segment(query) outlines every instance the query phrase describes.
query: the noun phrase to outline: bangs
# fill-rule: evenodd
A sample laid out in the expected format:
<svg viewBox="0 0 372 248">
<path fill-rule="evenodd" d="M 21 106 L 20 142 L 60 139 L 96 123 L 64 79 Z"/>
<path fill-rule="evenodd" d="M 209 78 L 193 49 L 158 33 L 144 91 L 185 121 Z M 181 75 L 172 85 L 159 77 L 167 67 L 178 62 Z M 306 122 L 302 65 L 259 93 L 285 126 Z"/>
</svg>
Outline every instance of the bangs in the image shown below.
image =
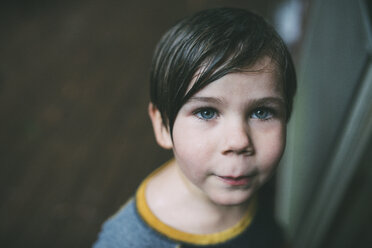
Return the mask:
<svg viewBox="0 0 372 248">
<path fill-rule="evenodd" d="M 151 69 L 150 88 L 151 101 L 159 110 L 162 116 L 164 125 L 170 128 L 171 134 L 176 116 L 183 105 L 197 92 L 209 84 L 230 73 L 247 71 L 260 59 L 266 56 L 271 58 L 276 64 L 283 87 L 286 100 L 288 119 L 291 113 L 293 98 L 296 88 L 296 80 L 294 66 L 290 55 L 284 43 L 273 27 L 266 22 L 262 17 L 243 9 L 225 8 L 203 10 L 190 17 L 183 19 L 168 31 L 162 38 L 156 47 Z"/>
</svg>

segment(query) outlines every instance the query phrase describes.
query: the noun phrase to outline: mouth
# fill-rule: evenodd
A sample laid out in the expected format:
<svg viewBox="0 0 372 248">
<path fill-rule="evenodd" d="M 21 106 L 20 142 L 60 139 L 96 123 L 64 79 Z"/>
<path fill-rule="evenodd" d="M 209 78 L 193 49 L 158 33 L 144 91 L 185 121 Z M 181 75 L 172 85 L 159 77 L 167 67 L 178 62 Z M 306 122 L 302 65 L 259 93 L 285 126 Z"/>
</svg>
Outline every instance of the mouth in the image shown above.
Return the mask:
<svg viewBox="0 0 372 248">
<path fill-rule="evenodd" d="M 240 176 L 236 177 L 232 176 L 218 176 L 223 182 L 228 184 L 232 186 L 245 186 L 249 185 L 252 181 L 253 180 L 253 176 Z"/>
</svg>

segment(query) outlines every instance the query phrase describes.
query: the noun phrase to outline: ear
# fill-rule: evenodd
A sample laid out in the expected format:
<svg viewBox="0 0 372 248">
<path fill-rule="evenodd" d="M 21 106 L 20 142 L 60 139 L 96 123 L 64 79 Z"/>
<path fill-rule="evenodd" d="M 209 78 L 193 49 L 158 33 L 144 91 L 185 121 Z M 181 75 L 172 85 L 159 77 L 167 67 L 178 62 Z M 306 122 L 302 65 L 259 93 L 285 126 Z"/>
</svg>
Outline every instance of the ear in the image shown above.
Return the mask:
<svg viewBox="0 0 372 248">
<path fill-rule="evenodd" d="M 163 148 L 167 149 L 171 149 L 173 147 L 173 143 L 171 137 L 168 127 L 164 126 L 160 111 L 150 102 L 148 107 L 148 111 L 150 118 L 151 119 L 154 132 L 157 143 Z"/>
</svg>

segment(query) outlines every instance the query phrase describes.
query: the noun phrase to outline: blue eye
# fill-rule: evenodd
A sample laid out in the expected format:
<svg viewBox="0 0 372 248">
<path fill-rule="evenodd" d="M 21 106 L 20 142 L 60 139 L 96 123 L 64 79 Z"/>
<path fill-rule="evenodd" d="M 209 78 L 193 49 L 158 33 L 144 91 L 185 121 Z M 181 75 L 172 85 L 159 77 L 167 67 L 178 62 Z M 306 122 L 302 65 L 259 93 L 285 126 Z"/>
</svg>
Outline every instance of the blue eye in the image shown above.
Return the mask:
<svg viewBox="0 0 372 248">
<path fill-rule="evenodd" d="M 217 117 L 217 111 L 209 108 L 205 108 L 200 110 L 199 110 L 194 114 L 199 118 L 205 120 L 210 120 Z"/>
<path fill-rule="evenodd" d="M 254 110 L 252 114 L 251 115 L 252 118 L 257 119 L 266 120 L 272 117 L 273 115 L 272 111 L 268 109 L 264 108 L 261 108 Z"/>
</svg>

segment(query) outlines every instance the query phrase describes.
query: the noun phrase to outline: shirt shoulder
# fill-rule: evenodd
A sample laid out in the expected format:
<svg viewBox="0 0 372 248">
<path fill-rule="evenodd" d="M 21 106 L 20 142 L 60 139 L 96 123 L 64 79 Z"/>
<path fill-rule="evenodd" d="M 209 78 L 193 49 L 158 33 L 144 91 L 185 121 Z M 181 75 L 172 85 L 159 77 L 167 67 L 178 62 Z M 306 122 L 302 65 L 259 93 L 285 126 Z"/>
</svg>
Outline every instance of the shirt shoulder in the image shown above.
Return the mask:
<svg viewBox="0 0 372 248">
<path fill-rule="evenodd" d="M 169 247 L 175 247 L 175 243 L 158 234 L 145 223 L 138 214 L 136 207 L 135 200 L 131 198 L 120 210 L 106 221 L 103 225 L 101 231 L 98 236 L 98 240 L 94 243 L 93 248 L 131 248 L 162 247 L 166 248 Z"/>
</svg>

